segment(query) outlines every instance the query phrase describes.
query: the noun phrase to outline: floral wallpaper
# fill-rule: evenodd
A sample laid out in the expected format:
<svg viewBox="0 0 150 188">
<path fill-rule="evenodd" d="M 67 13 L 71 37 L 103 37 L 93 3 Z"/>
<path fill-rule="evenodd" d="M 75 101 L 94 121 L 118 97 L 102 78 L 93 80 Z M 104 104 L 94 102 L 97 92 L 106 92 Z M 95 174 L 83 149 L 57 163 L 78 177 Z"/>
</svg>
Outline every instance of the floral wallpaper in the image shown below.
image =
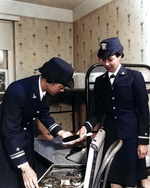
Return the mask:
<svg viewBox="0 0 150 188">
<path fill-rule="evenodd" d="M 16 79 L 18 79 L 29 76 L 35 74 L 39 74 L 39 72 L 35 72 L 34 69 L 38 68 L 43 65 L 43 64 L 54 56 L 59 57 L 65 60 L 70 64 L 73 66 L 73 23 L 68 23 L 58 22 L 47 20 L 37 19 L 31 18 L 21 17 L 20 21 L 15 23 L 15 35 L 16 57 Z"/>
<path fill-rule="evenodd" d="M 150 14 L 148 8 L 150 4 L 149 0 L 116 0 L 111 3 L 107 5 L 96 10 L 90 14 L 74 22 L 73 26 L 74 36 L 73 43 L 74 41 L 74 67 L 77 72 L 86 72 L 91 65 L 98 62 L 97 54 L 99 47 L 101 41 L 106 38 L 117 36 L 120 40 L 124 48 L 124 52 L 125 56 L 122 60 L 123 63 L 131 63 L 146 64 L 150 65 L 149 60 L 150 38 L 149 32 L 150 30 L 150 26 L 149 22 L 150 18 Z"/>
<path fill-rule="evenodd" d="M 118 36 L 124 48 L 124 57 L 121 62 L 123 63 L 145 64 L 150 65 L 149 60 L 150 38 L 149 32 L 150 28 L 149 19 L 150 21 L 150 14 L 149 10 L 150 4 L 149 0 L 116 0 L 98 9 L 73 23 L 62 22 L 25 17 L 21 17 L 19 22 L 15 22 L 15 43 L 16 79 L 23 78 L 35 74 L 39 74 L 39 72 L 33 70 L 38 68 L 51 58 L 55 56 L 60 57 L 65 60 L 73 66 L 76 72 L 86 73 L 89 67 L 93 64 L 98 62 L 97 54 L 101 40 L 106 39 L 104 38 Z M 86 118 L 85 114 L 84 91 L 79 92 L 75 91 L 72 98 L 71 95 L 69 99 L 70 102 L 54 104 L 51 110 L 53 111 L 70 111 L 72 107 L 72 99 L 74 98 L 75 122 L 76 132 L 80 126 L 82 126 Z M 54 114 L 55 120 L 65 129 L 72 130 L 72 113 L 58 114 Z"/>
<path fill-rule="evenodd" d="M 59 57 L 67 61 L 73 68 L 73 23 L 58 22 L 47 20 L 38 19 L 23 17 L 21 17 L 19 22 L 15 22 L 15 47 L 16 55 L 15 53 L 16 69 L 16 80 L 27 77 L 32 75 L 36 75 L 40 74 L 39 72 L 34 70 L 40 67 L 47 61 L 53 57 Z M 56 122 L 60 125 L 66 130 L 73 131 L 72 112 L 72 105 L 71 96 L 65 99 L 60 96 L 56 96 L 54 99 L 50 109 L 51 112 L 60 112 L 62 113 L 56 113 L 52 114 Z M 68 113 L 63 114 L 62 111 L 68 111 Z"/>
</svg>

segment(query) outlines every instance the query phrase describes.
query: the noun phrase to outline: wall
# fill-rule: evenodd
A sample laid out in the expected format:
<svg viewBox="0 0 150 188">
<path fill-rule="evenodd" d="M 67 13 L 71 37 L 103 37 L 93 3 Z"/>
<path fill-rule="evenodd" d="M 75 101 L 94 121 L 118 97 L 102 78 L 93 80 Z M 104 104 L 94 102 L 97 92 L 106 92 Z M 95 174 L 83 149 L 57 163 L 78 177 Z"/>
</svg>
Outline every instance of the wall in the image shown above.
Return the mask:
<svg viewBox="0 0 150 188">
<path fill-rule="evenodd" d="M 118 36 L 121 42 L 124 47 L 124 52 L 125 56 L 122 60 L 123 63 L 132 63 L 149 64 L 150 34 L 149 36 L 150 26 L 149 22 L 150 18 L 150 14 L 148 9 L 150 6 L 149 0 L 116 0 L 98 9 L 86 16 L 74 22 L 73 26 L 74 36 L 74 67 L 77 72 L 86 72 L 91 65 L 98 62 L 97 54 L 99 47 L 100 41 L 106 38 L 111 37 Z"/>
<path fill-rule="evenodd" d="M 74 67 L 76 72 L 86 72 L 91 65 L 98 62 L 97 53 L 100 41 L 108 37 L 117 36 L 119 37 L 125 49 L 124 52 L 125 56 L 122 60 L 123 63 L 138 63 L 149 64 L 149 62 L 150 36 L 148 32 L 150 31 L 150 23 L 149 25 L 150 15 L 148 9 L 150 6 L 149 0 L 116 0 L 112 2 L 75 21 L 73 23 L 68 20 L 68 18 L 72 19 L 70 12 L 64 13 L 62 18 L 68 21 L 54 21 L 54 15 L 51 20 L 45 19 L 51 12 L 43 15 L 42 19 L 39 18 L 42 13 L 38 6 L 36 10 L 30 11 L 30 5 L 28 5 L 27 9 L 31 16 L 31 17 L 23 16 L 20 17 L 20 21 L 15 23 L 15 50 L 16 72 L 16 79 L 18 79 L 29 76 L 33 74 L 39 74 L 33 70 L 39 67 L 53 56 L 59 56 L 69 62 Z M 82 94 L 75 96 L 75 108 L 76 112 L 75 117 L 76 123 L 76 127 L 80 127 L 84 122 L 86 117 L 85 117 L 84 94 Z M 54 115 L 56 122 L 60 123 L 62 127 L 71 130 L 72 116 L 70 113 L 66 114 Z M 0 13 L 6 13 L 7 11 L 1 12 L 5 9 L 9 10 L 8 14 L 14 15 L 14 12 L 20 14 L 26 15 L 26 9 L 21 7 L 18 9 L 11 9 L 6 1 L 1 1 L 2 3 L 0 9 Z M 52 110 L 70 110 L 72 106 L 61 104 L 54 104 Z M 32 17 L 33 14 L 37 16 L 36 19 Z M 46 13 L 46 8 L 43 6 L 44 9 Z M 58 13 L 57 18 L 58 20 Z"/>
<path fill-rule="evenodd" d="M 74 39 L 73 37 L 74 47 L 73 45 L 74 53 L 74 68 L 76 72 L 82 72 L 86 73 L 90 66 L 98 62 L 97 51 L 98 53 L 100 41 L 106 38 L 115 36 L 119 37 L 121 42 L 124 47 L 124 53 L 125 57 L 121 60 L 123 64 L 124 63 L 145 64 L 150 65 L 149 60 L 150 38 L 149 32 L 150 30 L 150 15 L 149 10 L 150 4 L 149 0 L 116 0 L 98 9 L 78 20 L 73 23 Z M 80 120 L 80 124 L 84 123 L 85 112 L 86 111 L 82 110 L 82 119 L 80 118 L 80 114 L 76 114 L 76 118 Z M 83 106 L 78 106 L 78 112 L 80 112 L 80 109 L 84 109 Z"/>
<path fill-rule="evenodd" d="M 51 21 L 49 20 L 38 19 L 23 17 L 21 17 L 19 22 L 15 22 L 15 43 L 16 55 L 15 53 L 16 61 L 16 79 L 18 79 L 26 77 L 35 74 L 39 74 L 39 72 L 33 70 L 38 68 L 51 58 L 55 56 L 59 57 L 65 60 L 70 64 L 73 66 L 73 24 L 71 23 Z"/>
<path fill-rule="evenodd" d="M 65 60 L 73 67 L 73 23 L 65 22 L 61 22 L 41 19 L 35 18 L 24 17 L 20 17 L 20 21 L 15 23 L 15 48 L 16 76 L 16 80 L 27 77 L 32 75 L 36 75 L 40 74 L 39 71 L 33 70 L 42 66 L 43 64 L 54 56 L 59 57 Z M 63 96 L 59 96 L 54 99 L 50 109 L 51 112 L 58 111 L 71 111 L 71 98 L 67 97 L 65 101 Z M 62 126 L 66 130 L 72 131 L 72 113 L 59 113 L 57 114 L 52 114 L 56 122 Z"/>
</svg>

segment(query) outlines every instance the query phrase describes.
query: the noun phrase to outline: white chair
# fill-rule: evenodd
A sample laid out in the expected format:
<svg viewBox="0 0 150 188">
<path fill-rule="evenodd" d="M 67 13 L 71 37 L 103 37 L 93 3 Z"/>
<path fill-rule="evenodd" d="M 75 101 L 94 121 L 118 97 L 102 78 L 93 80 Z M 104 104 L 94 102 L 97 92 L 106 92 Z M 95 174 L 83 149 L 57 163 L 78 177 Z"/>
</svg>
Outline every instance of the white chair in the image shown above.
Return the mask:
<svg viewBox="0 0 150 188">
<path fill-rule="evenodd" d="M 113 160 L 116 154 L 121 147 L 123 143 L 123 141 L 122 140 L 118 140 L 116 141 L 110 146 L 105 155 L 101 165 L 100 166 L 94 182 L 93 184 L 93 188 L 97 188 L 101 186 L 101 188 L 105 188 L 106 183 L 109 171 L 110 168 Z M 105 171 L 104 177 L 103 175 L 104 169 Z M 102 175 L 103 177 L 103 182 L 102 179 Z"/>
<path fill-rule="evenodd" d="M 101 163 L 101 161 L 103 149 L 105 137 L 105 131 L 102 129 L 101 128 L 93 139 L 92 139 L 89 149 L 87 162 L 85 175 L 84 182 L 84 188 L 88 188 L 92 187 L 92 185 L 98 171 L 99 167 Z"/>
<path fill-rule="evenodd" d="M 97 188 L 101 186 L 101 188 L 105 188 L 108 175 L 111 164 L 116 154 L 121 147 L 123 142 L 120 140 L 115 141 L 109 148 L 106 153 L 102 161 L 102 155 L 105 137 L 105 131 L 101 129 L 100 129 L 98 133 L 96 135 L 94 139 L 92 139 L 89 150 L 87 163 L 85 176 L 84 181 L 78 188 Z M 104 172 L 105 170 L 105 174 Z M 102 179 L 103 177 L 103 181 Z"/>
</svg>

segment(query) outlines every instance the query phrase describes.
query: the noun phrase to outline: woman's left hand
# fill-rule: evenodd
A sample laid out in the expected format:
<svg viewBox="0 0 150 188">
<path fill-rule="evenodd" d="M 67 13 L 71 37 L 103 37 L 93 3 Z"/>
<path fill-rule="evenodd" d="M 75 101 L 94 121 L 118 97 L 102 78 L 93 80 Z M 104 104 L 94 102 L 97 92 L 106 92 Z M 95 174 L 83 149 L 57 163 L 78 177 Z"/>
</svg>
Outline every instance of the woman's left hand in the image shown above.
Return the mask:
<svg viewBox="0 0 150 188">
<path fill-rule="evenodd" d="M 137 151 L 138 155 L 138 158 L 141 159 L 146 157 L 148 150 L 148 149 L 147 145 L 138 145 Z"/>
<path fill-rule="evenodd" d="M 65 138 L 73 135 L 71 132 L 63 130 L 60 130 L 58 133 L 58 135 L 62 137 L 63 138 Z"/>
</svg>

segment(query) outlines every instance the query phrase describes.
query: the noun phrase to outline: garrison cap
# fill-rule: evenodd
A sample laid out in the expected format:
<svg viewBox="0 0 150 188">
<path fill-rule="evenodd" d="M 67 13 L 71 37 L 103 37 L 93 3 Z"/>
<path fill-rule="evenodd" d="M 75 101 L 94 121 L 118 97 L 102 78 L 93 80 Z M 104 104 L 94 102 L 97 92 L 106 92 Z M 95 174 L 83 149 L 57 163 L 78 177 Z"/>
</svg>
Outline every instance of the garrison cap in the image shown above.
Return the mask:
<svg viewBox="0 0 150 188">
<path fill-rule="evenodd" d="M 100 43 L 100 48 L 97 55 L 99 58 L 106 59 L 111 56 L 117 53 L 118 52 L 122 51 L 123 50 L 123 46 L 121 45 L 120 40 L 116 37 L 111 37 L 113 38 L 109 38 L 104 40 Z"/>
<path fill-rule="evenodd" d="M 53 58 L 46 62 L 43 66 L 39 68 L 39 72 L 41 72 L 44 77 L 48 80 L 52 80 L 51 79 L 58 83 L 59 83 L 72 89 L 74 88 L 74 81 L 72 77 L 74 72 L 74 71 L 71 65 L 70 65 L 65 61 L 62 59 L 57 57 L 53 57 Z"/>
</svg>

